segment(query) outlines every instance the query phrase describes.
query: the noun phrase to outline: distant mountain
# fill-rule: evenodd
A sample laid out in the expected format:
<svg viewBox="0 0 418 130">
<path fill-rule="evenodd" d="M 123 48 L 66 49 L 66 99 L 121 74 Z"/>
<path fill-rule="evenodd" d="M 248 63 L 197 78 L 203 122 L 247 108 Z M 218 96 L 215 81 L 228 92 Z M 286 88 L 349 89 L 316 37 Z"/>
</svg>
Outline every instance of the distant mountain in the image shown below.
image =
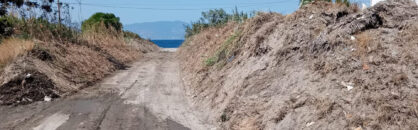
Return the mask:
<svg viewBox="0 0 418 130">
<path fill-rule="evenodd" d="M 124 30 L 127 30 L 138 34 L 142 37 L 144 38 L 148 38 L 154 40 L 170 40 L 174 39 L 178 40 L 180 39 L 184 39 L 185 31 L 185 27 L 183 26 L 187 24 L 187 23 L 179 21 L 161 21 L 157 22 L 153 22 L 139 23 L 124 25 Z"/>
</svg>

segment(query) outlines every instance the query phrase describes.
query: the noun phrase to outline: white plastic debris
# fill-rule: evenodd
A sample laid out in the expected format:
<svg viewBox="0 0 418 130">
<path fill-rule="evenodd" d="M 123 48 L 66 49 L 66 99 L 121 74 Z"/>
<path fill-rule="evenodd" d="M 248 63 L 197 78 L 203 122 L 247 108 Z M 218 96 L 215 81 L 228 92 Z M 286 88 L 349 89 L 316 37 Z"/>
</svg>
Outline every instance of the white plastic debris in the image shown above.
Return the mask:
<svg viewBox="0 0 418 130">
<path fill-rule="evenodd" d="M 309 19 L 312 19 L 313 17 L 313 15 L 310 15 Z"/>
<path fill-rule="evenodd" d="M 311 126 L 316 123 L 314 122 L 310 122 L 306 124 L 306 128 L 307 127 Z"/>
<path fill-rule="evenodd" d="M 349 38 L 353 41 L 357 39 L 353 36 L 352 36 Z"/>
<path fill-rule="evenodd" d="M 347 83 L 343 81 L 342 80 L 341 84 L 346 87 L 348 91 L 352 90 L 354 88 L 354 84 L 352 83 Z"/>
<path fill-rule="evenodd" d="M 362 4 L 362 10 L 366 10 L 367 9 L 367 5 L 363 3 Z"/>
<path fill-rule="evenodd" d="M 29 98 L 24 98 L 23 97 L 22 102 L 32 102 L 33 100 Z"/>
<path fill-rule="evenodd" d="M 29 72 L 25 77 L 26 78 L 30 78 L 32 76 Z"/>
<path fill-rule="evenodd" d="M 44 101 L 49 102 L 53 99 L 52 98 L 48 96 L 45 96 L 44 99 Z"/>
<path fill-rule="evenodd" d="M 353 86 L 347 86 L 347 90 L 349 91 L 353 89 Z"/>
<path fill-rule="evenodd" d="M 364 19 L 365 17 L 363 14 L 362 16 L 357 18 L 357 20 Z"/>
</svg>

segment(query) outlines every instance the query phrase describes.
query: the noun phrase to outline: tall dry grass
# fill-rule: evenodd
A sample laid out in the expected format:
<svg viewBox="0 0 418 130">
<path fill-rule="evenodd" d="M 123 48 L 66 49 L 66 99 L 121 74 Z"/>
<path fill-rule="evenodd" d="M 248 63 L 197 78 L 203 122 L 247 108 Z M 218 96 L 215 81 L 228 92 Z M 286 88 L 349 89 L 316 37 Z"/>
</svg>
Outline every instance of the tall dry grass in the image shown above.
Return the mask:
<svg viewBox="0 0 418 130">
<path fill-rule="evenodd" d="M 17 57 L 33 49 L 34 47 L 34 43 L 31 41 L 13 38 L 9 39 L 4 39 L 0 45 L 0 69 L 2 68 L 12 61 Z"/>
<path fill-rule="evenodd" d="M 98 48 L 111 56 L 116 59 L 118 59 L 119 62 L 126 63 L 130 62 L 134 60 L 140 56 L 139 50 L 135 49 L 132 45 L 129 45 L 125 39 L 122 31 L 119 31 L 112 28 L 107 28 L 103 23 L 99 25 L 91 28 L 93 30 L 84 31 L 81 36 L 82 36 L 82 39 L 86 40 L 88 45 L 94 46 Z"/>
<path fill-rule="evenodd" d="M 363 65 L 363 69 L 366 70 L 370 69 L 368 64 L 367 53 L 369 45 L 372 40 L 372 36 L 373 37 L 370 33 L 366 31 L 361 33 L 356 36 L 358 40 L 357 44 L 358 54 L 359 55 Z"/>
</svg>

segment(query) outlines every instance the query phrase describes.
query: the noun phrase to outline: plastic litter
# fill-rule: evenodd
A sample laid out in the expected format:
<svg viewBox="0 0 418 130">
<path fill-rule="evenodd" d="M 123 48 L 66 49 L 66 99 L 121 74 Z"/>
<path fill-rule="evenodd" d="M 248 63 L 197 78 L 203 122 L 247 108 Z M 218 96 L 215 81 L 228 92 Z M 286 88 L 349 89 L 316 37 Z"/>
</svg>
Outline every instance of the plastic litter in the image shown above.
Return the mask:
<svg viewBox="0 0 418 130">
<path fill-rule="evenodd" d="M 352 90 L 354 88 L 354 84 L 352 83 L 347 83 L 343 81 L 342 80 L 341 84 L 346 87 L 348 91 Z"/>
<path fill-rule="evenodd" d="M 29 72 L 25 77 L 26 78 L 30 78 L 32 76 Z"/>
<path fill-rule="evenodd" d="M 232 57 L 228 58 L 227 62 L 230 62 L 235 59 L 235 56 L 230 56 Z"/>
<path fill-rule="evenodd" d="M 316 123 L 314 122 L 310 122 L 306 124 L 306 128 L 307 127 L 311 126 Z"/>
<path fill-rule="evenodd" d="M 357 39 L 353 36 L 352 35 L 350 39 L 353 41 Z"/>
<path fill-rule="evenodd" d="M 52 101 L 52 98 L 48 96 L 45 96 L 44 99 L 44 101 L 48 102 Z"/>
</svg>

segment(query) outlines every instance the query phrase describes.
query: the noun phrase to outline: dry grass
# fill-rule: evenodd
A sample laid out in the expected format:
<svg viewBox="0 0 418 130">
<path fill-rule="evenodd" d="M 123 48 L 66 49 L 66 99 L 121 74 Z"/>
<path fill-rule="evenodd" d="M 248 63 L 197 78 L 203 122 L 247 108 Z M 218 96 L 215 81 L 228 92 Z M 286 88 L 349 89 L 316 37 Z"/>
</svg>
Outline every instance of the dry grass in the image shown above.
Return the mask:
<svg viewBox="0 0 418 130">
<path fill-rule="evenodd" d="M 3 41 L 0 45 L 0 68 L 2 68 L 14 59 L 20 55 L 24 54 L 24 53 L 33 49 L 34 45 L 35 44 L 31 41 L 13 38 L 9 39 L 7 39 Z"/>
<path fill-rule="evenodd" d="M 360 57 L 363 65 L 363 69 L 366 70 L 370 69 L 369 64 L 368 66 L 368 61 L 366 57 L 369 45 L 372 40 L 372 35 L 370 34 L 366 31 L 366 32 L 361 33 L 356 36 L 358 40 L 357 44 L 358 54 Z"/>
<path fill-rule="evenodd" d="M 83 33 L 82 38 L 86 40 L 89 45 L 97 47 L 101 50 L 112 56 L 114 58 L 118 59 L 118 61 L 125 64 L 130 62 L 134 60 L 140 56 L 140 52 L 132 46 L 129 45 L 124 39 L 123 34 L 116 31 L 112 31 L 110 28 L 110 31 L 106 32 L 87 32 Z"/>
</svg>

